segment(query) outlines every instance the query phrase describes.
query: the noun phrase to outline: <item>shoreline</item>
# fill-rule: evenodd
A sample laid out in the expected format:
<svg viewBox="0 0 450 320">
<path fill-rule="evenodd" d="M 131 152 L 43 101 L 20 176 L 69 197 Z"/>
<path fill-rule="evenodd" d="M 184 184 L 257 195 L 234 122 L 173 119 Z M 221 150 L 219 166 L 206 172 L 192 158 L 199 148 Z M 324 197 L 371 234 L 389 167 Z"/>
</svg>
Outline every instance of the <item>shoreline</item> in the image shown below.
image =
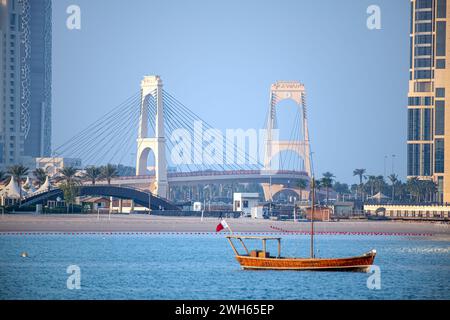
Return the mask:
<svg viewBox="0 0 450 320">
<path fill-rule="evenodd" d="M 126 215 L 112 214 L 110 221 L 107 214 L 100 215 L 99 220 L 96 214 L 66 214 L 44 215 L 22 214 L 9 214 L 0 217 L 0 233 L 6 234 L 23 233 L 163 233 L 215 233 L 215 229 L 220 220 L 216 218 L 204 218 L 202 222 L 199 217 L 169 217 L 146 215 Z M 335 222 L 315 222 L 315 232 L 319 235 L 361 235 L 421 236 L 431 239 L 450 241 L 450 224 L 432 222 L 378 221 L 341 221 Z M 288 235 L 309 234 L 310 230 L 310 222 L 304 222 L 259 220 L 236 218 L 231 218 L 226 220 L 234 233 L 259 233 Z"/>
</svg>

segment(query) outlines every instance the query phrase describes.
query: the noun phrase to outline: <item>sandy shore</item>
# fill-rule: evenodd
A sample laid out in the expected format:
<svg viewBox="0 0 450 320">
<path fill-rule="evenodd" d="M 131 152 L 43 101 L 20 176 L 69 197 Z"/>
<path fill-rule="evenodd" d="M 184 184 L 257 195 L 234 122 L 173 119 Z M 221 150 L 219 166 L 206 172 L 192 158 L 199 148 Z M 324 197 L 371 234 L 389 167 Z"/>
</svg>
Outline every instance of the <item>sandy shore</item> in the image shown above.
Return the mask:
<svg viewBox="0 0 450 320">
<path fill-rule="evenodd" d="M 167 217 L 143 215 L 112 215 L 110 221 L 107 215 L 101 215 L 99 221 L 96 214 L 82 215 L 47 215 L 16 214 L 0 216 L 0 232 L 215 232 L 215 228 L 220 221 L 216 218 L 205 218 L 202 223 L 199 218 L 183 217 Z M 355 233 L 377 233 L 417 235 L 424 235 L 435 238 L 450 240 L 450 224 L 422 222 L 365 221 L 340 221 L 338 222 L 315 222 L 315 230 L 319 233 L 340 233 L 344 232 Z M 227 219 L 228 223 L 234 232 L 268 232 L 273 233 L 296 232 L 309 232 L 311 225 L 307 222 L 291 222 L 244 219 Z"/>
</svg>

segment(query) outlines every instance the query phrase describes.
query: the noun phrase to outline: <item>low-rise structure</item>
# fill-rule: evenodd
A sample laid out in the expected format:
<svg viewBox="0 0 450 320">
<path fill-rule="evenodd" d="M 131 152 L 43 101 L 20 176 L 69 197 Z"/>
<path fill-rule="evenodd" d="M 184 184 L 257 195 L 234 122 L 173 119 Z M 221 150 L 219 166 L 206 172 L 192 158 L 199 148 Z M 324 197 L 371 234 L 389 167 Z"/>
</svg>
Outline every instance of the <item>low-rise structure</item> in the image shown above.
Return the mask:
<svg viewBox="0 0 450 320">
<path fill-rule="evenodd" d="M 264 216 L 265 206 L 261 205 L 258 205 L 251 208 L 251 217 L 254 219 L 264 219 Z"/>
<path fill-rule="evenodd" d="M 36 168 L 41 168 L 46 170 L 47 174 L 52 177 L 57 174 L 59 169 L 63 169 L 65 167 L 74 167 L 78 169 L 82 169 L 82 164 L 81 159 L 75 158 L 52 157 L 46 158 L 35 158 L 36 164 Z"/>
<path fill-rule="evenodd" d="M 91 210 L 91 211 L 95 212 L 99 209 L 109 209 L 110 205 L 110 198 L 108 197 L 86 197 L 82 199 L 80 199 L 81 204 L 84 206 L 89 206 Z"/>
<path fill-rule="evenodd" d="M 251 212 L 252 208 L 258 205 L 259 201 L 259 194 L 257 193 L 234 193 L 233 196 L 233 211 L 237 211 L 242 212 L 247 216 L 251 216 Z"/>
<path fill-rule="evenodd" d="M 333 216 L 336 217 L 348 217 L 354 215 L 355 209 L 354 202 L 349 201 L 343 202 L 345 201 L 338 201 L 340 202 L 335 202 L 332 206 L 333 212 Z"/>
<path fill-rule="evenodd" d="M 306 215 L 306 219 L 310 220 L 313 215 L 313 219 L 319 221 L 330 221 L 331 213 L 332 213 L 332 209 L 328 207 L 318 207 L 314 206 L 314 213 L 312 214 L 311 206 L 305 210 Z"/>
<path fill-rule="evenodd" d="M 403 204 L 404 205 L 396 204 L 364 204 L 364 211 L 367 215 L 374 216 L 385 217 L 395 219 L 441 219 L 449 219 L 450 210 L 450 206 L 446 205 L 425 205 Z"/>
</svg>

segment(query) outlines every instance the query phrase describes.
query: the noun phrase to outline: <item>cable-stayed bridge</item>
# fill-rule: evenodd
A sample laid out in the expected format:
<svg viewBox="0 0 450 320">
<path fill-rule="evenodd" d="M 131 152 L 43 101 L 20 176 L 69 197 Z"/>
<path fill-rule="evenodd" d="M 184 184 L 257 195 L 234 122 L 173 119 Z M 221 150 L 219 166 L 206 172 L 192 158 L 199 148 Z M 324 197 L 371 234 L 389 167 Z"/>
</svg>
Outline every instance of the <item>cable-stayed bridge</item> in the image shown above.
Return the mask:
<svg viewBox="0 0 450 320">
<path fill-rule="evenodd" d="M 288 190 L 299 194 L 298 180 L 303 179 L 307 180 L 311 175 L 310 148 L 307 117 L 306 96 L 304 85 L 298 82 L 277 82 L 271 86 L 269 105 L 264 128 L 256 130 L 229 129 L 224 133 L 204 121 L 174 96 L 163 88 L 163 82 L 159 76 L 147 76 L 142 80 L 140 90 L 57 148 L 53 156 L 82 159 L 83 166 L 107 164 L 130 164 L 130 156 L 135 159 L 136 175 L 119 177 L 112 180 L 111 185 L 130 186 L 148 190 L 162 198 L 170 198 L 172 188 L 204 184 L 255 183 L 262 186 L 266 200 L 271 199 L 276 193 Z M 278 126 L 276 109 L 281 100 L 291 99 L 298 105 L 297 112 L 289 139 L 280 141 L 277 130 Z"/>
</svg>

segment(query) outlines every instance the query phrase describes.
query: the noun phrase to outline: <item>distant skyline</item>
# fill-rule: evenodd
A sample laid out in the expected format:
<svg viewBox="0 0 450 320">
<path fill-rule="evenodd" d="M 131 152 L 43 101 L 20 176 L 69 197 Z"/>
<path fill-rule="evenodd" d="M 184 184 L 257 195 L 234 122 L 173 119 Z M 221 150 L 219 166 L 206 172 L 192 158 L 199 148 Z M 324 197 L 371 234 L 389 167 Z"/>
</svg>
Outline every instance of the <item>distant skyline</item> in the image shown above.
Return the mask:
<svg viewBox="0 0 450 320">
<path fill-rule="evenodd" d="M 139 84 L 144 75 L 159 74 L 162 78 L 166 88 L 195 113 L 217 128 L 263 128 L 268 106 L 270 85 L 278 80 L 298 80 L 305 84 L 308 95 L 308 113 L 315 172 L 320 177 L 324 171 L 331 171 L 340 182 L 356 183 L 359 178 L 351 176 L 354 168 L 365 168 L 368 174 L 383 174 L 386 155 L 386 175 L 391 173 L 391 155 L 395 154 L 395 171 L 404 181 L 406 174 L 406 120 L 409 60 L 409 0 L 387 1 L 257 1 L 158 1 L 136 0 L 125 2 L 116 0 L 74 1 L 59 0 L 53 2 L 53 147 L 59 146 L 90 123 L 139 90 Z M 370 30 L 366 27 L 367 7 L 374 4 L 381 8 L 382 30 Z M 67 7 L 74 4 L 81 8 L 81 30 L 66 29 Z M 292 117 L 293 103 L 282 103 L 278 109 L 281 122 Z"/>
</svg>

